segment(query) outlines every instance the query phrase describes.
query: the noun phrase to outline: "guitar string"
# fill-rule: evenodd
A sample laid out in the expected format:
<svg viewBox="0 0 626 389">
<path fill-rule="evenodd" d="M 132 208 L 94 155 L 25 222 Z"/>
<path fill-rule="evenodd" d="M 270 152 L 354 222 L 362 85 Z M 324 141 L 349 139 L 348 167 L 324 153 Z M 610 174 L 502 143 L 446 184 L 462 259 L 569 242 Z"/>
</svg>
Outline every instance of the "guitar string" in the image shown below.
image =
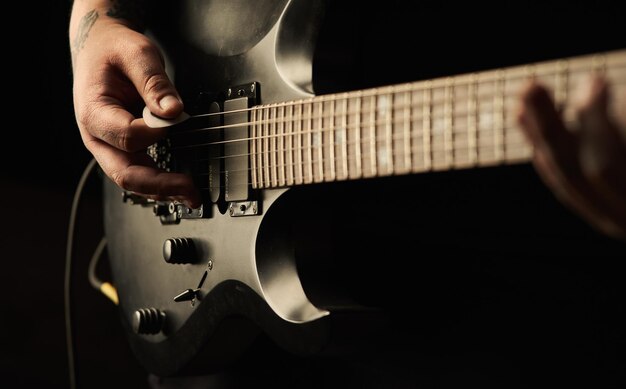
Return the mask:
<svg viewBox="0 0 626 389">
<path fill-rule="evenodd" d="M 512 143 L 502 144 L 497 144 L 494 142 L 487 144 L 483 143 L 472 147 L 469 139 L 460 144 L 456 139 L 453 145 L 456 149 L 450 147 L 441 139 L 438 140 L 431 142 L 431 146 L 430 151 L 434 153 L 445 152 L 449 151 L 455 153 L 488 148 L 494 149 L 495 147 L 502 146 L 506 148 L 511 147 L 520 147 L 527 143 L 518 140 L 508 141 Z M 293 147 L 288 149 L 278 150 L 269 150 L 252 153 L 234 154 L 225 156 L 204 158 L 195 161 L 199 163 L 208 162 L 222 159 L 242 157 L 270 155 L 272 154 L 302 152 L 310 149 L 312 155 L 320 154 L 320 150 L 325 154 L 330 153 L 330 148 L 321 146 L 303 146 L 301 147 Z M 383 143 L 379 138 L 373 142 L 370 138 L 363 138 L 361 142 L 348 142 L 344 145 L 351 146 L 355 146 L 358 144 L 364 144 L 368 147 L 372 142 Z M 398 151 L 390 155 L 395 158 L 403 157 L 410 154 Z M 337 162 L 346 158 L 336 157 L 331 160 Z M 395 137 L 392 141 L 403 141 L 404 138 Z M 388 155 L 386 151 L 375 153 L 375 155 L 383 154 Z M 312 159 L 312 163 L 318 163 L 320 159 Z M 280 166 L 276 164 L 264 165 L 269 167 Z M 329 161 L 329 157 L 321 160 L 323 162 Z M 418 138 L 421 145 L 423 138 Z M 229 170 L 231 172 L 238 170 Z"/>
<path fill-rule="evenodd" d="M 420 123 L 425 117 L 417 115 L 414 116 L 396 119 L 392 121 L 384 120 L 373 122 L 363 123 L 353 123 L 343 127 L 317 127 L 306 130 L 286 132 L 270 134 L 264 134 L 243 138 L 217 141 L 187 145 L 169 147 L 170 151 L 184 150 L 221 145 L 228 145 L 242 142 L 271 140 L 310 135 L 314 135 L 327 136 L 331 134 L 335 134 L 335 138 L 338 133 L 349 132 L 349 130 L 363 130 L 360 132 L 379 131 L 382 126 L 391 123 L 396 126 L 399 123 L 403 124 L 404 120 L 409 120 L 414 127 L 416 123 Z M 433 117 L 431 115 L 430 119 L 435 122 L 449 118 L 447 116 Z M 462 128 L 457 127 L 451 135 L 463 135 Z M 443 132 L 447 130 L 437 128 L 437 130 L 432 130 L 431 133 Z M 411 135 L 416 134 L 413 129 Z M 239 125 L 240 128 L 246 125 Z M 489 131 L 483 129 L 479 131 Z M 310 126 L 300 126 L 303 127 L 312 127 Z M 421 135 L 418 132 L 417 136 Z"/>
<path fill-rule="evenodd" d="M 332 132 L 338 129 L 343 130 L 344 126 L 324 127 L 312 127 L 318 123 L 324 123 L 324 119 L 349 118 L 358 114 L 362 117 L 366 117 L 374 115 L 379 116 L 381 111 L 376 108 L 372 110 L 362 109 L 332 115 L 294 115 L 284 119 L 272 118 L 257 120 L 241 123 L 203 128 L 197 131 L 215 130 L 229 128 L 240 128 L 252 126 L 260 130 L 270 130 L 271 126 L 275 133 L 281 123 L 282 133 L 265 134 L 254 137 L 241 138 L 189 145 L 170 147 L 170 150 L 190 149 L 191 148 L 233 143 L 285 136 L 311 134 L 321 132 Z M 412 114 L 408 117 L 409 122 L 418 122 L 427 117 L 433 122 L 451 119 L 456 122 L 463 122 L 471 114 L 481 117 L 488 116 L 494 116 L 501 113 L 494 110 L 495 100 L 500 98 L 505 100 L 519 97 L 510 94 L 501 96 L 493 96 L 489 99 L 485 99 L 481 101 L 465 101 L 461 103 L 451 101 L 454 106 L 464 106 L 467 110 L 454 109 L 452 114 L 445 113 L 445 104 L 439 107 L 425 106 L 432 113 L 425 115 L 422 113 Z M 386 117 L 392 116 L 391 120 L 383 118 L 378 121 L 363 121 L 347 123 L 345 130 L 374 126 L 378 127 L 384 125 L 404 122 L 407 118 L 404 114 L 393 114 L 398 110 L 405 110 L 412 107 L 411 112 L 416 110 L 421 111 L 425 107 L 408 104 L 401 104 L 384 111 Z M 285 132 L 285 127 L 301 127 L 310 127 L 309 131 Z M 509 114 L 513 108 L 510 104 L 505 104 L 502 109 Z M 191 132 L 174 132 L 168 136 L 172 141 L 175 134 L 191 134 Z M 477 107 L 470 113 L 467 104 L 476 103 Z M 490 105 L 487 110 L 481 111 L 480 105 L 486 102 Z M 612 84 L 619 86 L 626 83 L 626 79 Z M 621 100 L 618 95 L 614 100 L 614 104 L 619 104 Z M 291 126 L 284 126 L 285 122 Z"/>
<path fill-rule="evenodd" d="M 495 147 L 502 147 L 509 152 L 514 149 L 518 148 L 526 148 L 525 153 L 532 151 L 529 143 L 520 138 L 517 141 L 509 141 L 502 145 L 491 144 L 470 146 L 468 141 L 467 147 L 454 150 L 447 149 L 442 143 L 436 144 L 431 144 L 430 155 L 429 159 L 431 167 L 430 169 L 420 166 L 412 166 L 407 170 L 411 171 L 416 168 L 426 171 L 441 165 L 453 167 L 457 164 L 469 167 L 473 165 L 506 163 L 520 159 L 530 159 L 530 155 L 510 155 L 500 158 L 495 158 Z M 255 170 L 260 171 L 263 176 L 267 176 L 266 170 L 277 168 L 289 167 L 302 167 L 303 172 L 306 170 L 319 171 L 319 164 L 329 164 L 330 158 L 317 159 L 306 160 L 290 163 L 264 165 L 255 169 L 251 167 L 244 169 L 237 169 L 229 170 L 228 173 L 245 172 L 249 172 Z M 296 181 L 297 175 L 303 183 L 307 178 L 313 182 L 318 178 L 315 173 L 299 175 L 294 172 L 292 181 Z M 458 154 L 463 151 L 467 151 L 468 155 L 467 161 L 459 161 Z M 452 152 L 453 156 L 452 161 L 446 159 L 445 155 L 441 156 L 442 152 Z M 210 187 L 204 187 L 199 189 L 222 189 L 224 185 Z M 399 157 L 405 157 L 405 153 L 401 152 L 393 154 L 394 158 Z M 472 151 L 478 151 L 473 162 L 470 156 Z M 245 184 L 236 184 L 231 186 L 253 185 L 255 182 L 248 182 Z M 488 151 L 492 151 L 492 153 L 483 153 L 482 159 L 479 152 L 484 149 Z M 363 155 L 360 157 L 364 160 L 371 159 L 372 156 Z M 416 154 L 423 157 L 425 153 L 422 151 Z M 209 174 L 202 173 L 195 176 L 208 176 Z M 335 157 L 334 162 L 343 158 Z M 491 160 L 484 159 L 486 156 L 491 157 Z M 269 181 L 278 181 L 277 177 Z M 327 170 L 322 170 L 325 176 Z M 421 161 L 423 162 L 423 158 L 416 158 Z M 361 176 L 363 176 L 363 169 L 361 169 Z M 311 153 L 312 156 L 320 153 Z M 379 176 L 376 172 L 373 176 Z M 274 188 L 278 185 L 270 185 Z M 220 173 L 225 173 L 225 171 L 220 171 Z M 298 150 L 292 149 L 291 152 Z M 392 165 L 391 169 L 395 169 Z"/>
<path fill-rule="evenodd" d="M 507 156 L 495 159 L 496 149 L 504 152 L 517 148 L 527 148 L 526 152 L 531 151 L 530 144 L 525 141 L 518 125 L 509 125 L 501 128 L 476 129 L 474 142 L 470 142 L 469 133 L 454 132 L 451 145 L 446 144 L 445 140 L 440 138 L 446 134 L 438 133 L 439 139 L 437 143 L 436 133 L 430 132 L 431 139 L 429 143 L 430 151 L 418 150 L 417 155 L 431 154 L 430 165 L 445 165 L 453 166 L 457 164 L 467 165 L 486 163 L 506 163 L 508 159 L 531 158 L 525 155 Z M 267 150 L 244 154 L 239 154 L 196 160 L 197 163 L 233 157 L 247 157 L 253 155 L 257 157 L 264 154 L 275 154 L 271 160 L 293 160 L 295 152 L 299 152 L 310 149 L 310 159 L 300 155 L 301 161 L 281 164 L 277 163 L 263 164 L 245 169 L 234 169 L 227 172 L 231 173 L 244 171 L 249 172 L 255 170 L 263 177 L 272 176 L 269 181 L 296 181 L 295 175 L 301 176 L 302 181 L 309 179 L 313 180 L 317 179 L 317 171 L 324 177 L 329 172 L 323 167 L 331 161 L 328 157 L 319 159 L 314 157 L 321 154 L 326 156 L 330 151 L 330 146 L 308 144 L 300 147 L 293 147 L 281 150 Z M 390 140 L 394 142 L 408 140 L 403 134 L 394 134 L 391 139 L 386 137 L 362 138 L 358 141 L 336 143 L 335 148 L 347 146 L 351 150 L 358 143 L 367 145 L 371 143 L 378 144 L 383 141 L 387 142 Z M 516 128 L 519 139 L 507 140 L 500 144 L 495 143 L 489 144 L 480 144 L 480 133 L 494 134 L 499 131 L 505 132 L 505 139 L 509 139 L 515 133 L 511 130 Z M 276 168 L 297 167 L 301 167 L 302 171 L 312 171 L 311 177 L 299 174 L 291 173 L 292 177 L 280 178 L 287 175 L 286 171 L 279 175 L 273 171 L 267 172 Z M 413 152 L 415 148 L 411 146 L 411 154 L 403 151 L 396 152 L 396 147 L 392 147 L 391 157 L 395 160 L 411 155 L 411 161 L 415 159 Z M 423 139 L 423 132 L 412 131 L 409 140 L 414 144 L 417 138 L 419 144 Z M 493 160 L 481 160 L 480 154 L 481 150 L 492 151 Z M 345 162 L 349 152 L 344 156 L 333 157 L 333 162 Z M 467 160 L 457 161 L 459 153 L 467 152 Z M 360 159 L 371 160 L 372 156 L 363 151 Z M 467 135 L 467 139 L 463 143 L 459 143 L 458 135 Z M 377 148 L 374 157 L 377 164 L 380 159 Z M 565 124 L 570 126 L 576 120 L 567 120 Z M 269 180 L 260 178 L 256 183 L 263 182 Z M 206 176 L 210 173 L 201 173 L 196 176 Z M 346 177 L 350 173 L 342 169 Z M 450 153 L 441 158 L 441 153 Z M 291 154 L 291 158 L 286 158 L 285 154 Z M 246 185 L 255 184 L 253 182 L 238 185 Z M 340 150 L 337 154 L 343 155 L 345 153 Z M 272 183 L 267 183 L 271 186 L 277 186 Z M 294 133 L 287 136 L 302 134 Z M 392 166 L 388 169 L 398 169 Z M 216 189 L 216 187 L 201 189 Z M 278 158 L 279 153 L 284 155 Z M 290 141 L 282 143 L 295 143 Z M 318 129 L 316 133 L 322 133 Z M 323 177 L 322 181 L 328 181 Z M 219 171 L 224 174 L 226 171 Z M 412 165 L 409 170 L 413 169 Z M 361 176 L 363 169 L 361 168 Z"/>
<path fill-rule="evenodd" d="M 416 82 L 369 89 L 368 90 L 316 96 L 311 98 L 257 106 L 248 108 L 212 113 L 193 115 L 190 119 L 197 118 L 242 113 L 280 108 L 303 106 L 310 104 L 319 104 L 359 98 L 378 97 L 405 93 L 426 92 L 433 94 L 438 91 L 443 92 L 448 88 L 456 88 L 463 86 L 479 88 L 487 86 L 495 87 L 497 82 L 506 83 L 522 80 L 530 80 L 534 78 L 564 76 L 570 79 L 576 76 L 572 71 L 551 70 L 544 73 L 533 73 L 530 69 L 534 66 L 542 65 L 527 65 L 529 69 L 526 74 L 513 77 L 509 76 L 497 76 L 497 71 L 493 75 L 494 79 L 471 81 L 472 75 L 468 75 L 470 79 L 465 82 L 454 81 L 454 77 Z M 214 126 L 184 131 L 179 131 L 172 133 L 179 135 L 203 131 L 241 126 L 241 124 Z M 581 73 L 579 77 L 594 71 L 594 66 L 589 66 L 588 68 L 576 70 L 576 73 Z M 614 72 L 626 67 L 626 63 L 613 66 L 608 71 Z M 433 86 L 433 82 L 442 81 L 451 79 L 448 84 Z M 611 80 L 611 84 L 621 84 L 623 80 Z M 541 81 L 546 82 L 559 81 L 547 79 Z M 474 77 L 480 77 L 481 73 L 474 73 Z M 484 96 L 477 96 L 479 103 Z M 503 97 L 510 97 L 509 91 Z M 495 96 L 490 95 L 485 98 L 490 99 Z M 439 101 L 431 101 L 432 105 Z M 513 92 L 513 94 L 519 95 L 519 92 Z"/>
<path fill-rule="evenodd" d="M 454 132 L 451 145 L 447 145 L 443 138 L 445 134 L 442 132 L 436 133 L 432 131 L 428 133 L 431 137 L 430 143 L 431 165 L 436 165 L 441 163 L 441 159 L 436 159 L 435 153 L 452 153 L 452 161 L 449 161 L 445 155 L 443 159 L 444 164 L 454 164 L 457 154 L 464 152 L 468 152 L 468 160 L 472 152 L 479 154 L 474 158 L 477 163 L 482 162 L 479 155 L 481 150 L 493 151 L 495 157 L 496 149 L 505 150 L 509 150 L 518 147 L 529 147 L 529 143 L 525 142 L 522 133 L 517 124 L 496 128 L 493 127 L 485 129 L 476 128 L 474 145 L 470 141 L 469 132 Z M 258 151 L 254 153 L 238 154 L 208 158 L 195 161 L 199 163 L 207 161 L 238 157 L 248 157 L 252 155 L 257 156 L 265 154 L 292 153 L 310 149 L 311 161 L 305 161 L 303 156 L 299 157 L 302 161 L 289 164 L 275 164 L 271 163 L 267 165 L 263 164 L 259 167 L 253 168 L 228 170 L 230 174 L 241 171 L 249 171 L 256 170 L 265 176 L 267 175 L 265 170 L 270 169 L 288 167 L 302 166 L 303 170 L 309 167 L 304 165 L 316 165 L 315 171 L 318 171 L 317 167 L 320 163 L 324 164 L 329 162 L 328 158 L 317 159 L 313 158 L 321 153 L 328 154 L 330 146 L 307 144 L 300 147 L 293 147 L 280 150 L 270 150 Z M 368 145 L 374 143 L 377 145 L 382 142 L 387 142 L 390 138 L 375 135 L 373 139 L 370 137 L 364 137 L 357 141 L 351 141 L 336 144 L 334 148 L 341 147 L 345 143 L 347 147 L 356 147 L 357 143 Z M 505 133 L 505 143 L 500 144 L 496 144 L 495 141 L 490 144 L 480 144 L 480 135 L 486 133 L 492 135 L 500 131 Z M 420 143 L 425 133 L 420 131 L 412 131 L 409 139 L 413 144 L 417 138 Z M 408 139 L 401 133 L 395 133 L 391 138 L 391 142 L 404 141 Z M 404 152 L 395 152 L 395 147 L 392 147 L 391 158 L 396 159 L 405 157 L 408 154 Z M 458 143 L 459 134 L 469 138 L 462 144 Z M 288 134 L 288 136 L 311 133 L 312 131 Z M 341 162 L 346 158 L 338 156 L 332 160 Z M 366 152 L 362 152 L 361 159 L 367 159 L 368 155 Z M 570 125 L 576 122 L 574 120 L 566 120 L 566 125 Z M 510 139 L 512 135 L 517 135 L 519 139 L 511 141 Z M 500 160 L 494 159 L 493 162 L 506 162 L 505 157 Z M 423 149 L 415 154 L 425 154 Z M 376 160 L 378 160 L 378 150 L 376 147 Z M 249 181 L 247 184 L 238 184 L 241 185 L 249 185 L 254 183 Z M 411 153 L 416 149 L 412 146 Z M 277 156 L 272 159 L 282 159 Z M 299 143 L 308 143 L 301 140 Z M 318 129 L 315 133 L 321 133 Z M 202 188 L 205 189 L 216 189 L 214 188 Z M 325 176 L 327 171 L 323 170 Z M 220 171 L 221 174 L 227 171 Z M 288 159 L 283 156 L 283 160 Z M 470 159 L 467 163 L 472 163 Z M 293 154 L 291 159 L 294 159 Z M 337 154 L 344 154 L 340 152 Z"/>
<path fill-rule="evenodd" d="M 266 129 L 271 126 L 290 124 L 292 129 L 295 127 L 313 127 L 313 125 L 328 119 L 335 119 L 344 117 L 348 119 L 358 114 L 362 116 L 369 116 L 374 113 L 380 116 L 381 109 L 374 109 L 368 110 L 361 109 L 338 114 L 332 116 L 328 115 L 294 115 L 281 119 L 275 118 L 263 119 L 241 123 L 210 127 L 204 128 L 199 130 L 210 130 L 230 128 L 240 128 L 250 126 L 254 126 L 258 129 Z M 415 106 L 411 104 L 397 104 L 393 109 L 384 111 L 385 114 L 391 113 L 394 118 L 391 123 L 396 123 L 405 120 L 406 115 L 400 114 L 400 117 L 393 113 L 397 110 L 404 110 L 408 108 L 413 108 L 412 111 L 417 110 L 422 110 L 423 106 Z M 346 129 L 351 129 L 359 126 L 363 127 L 375 125 L 378 126 L 389 123 L 389 120 L 385 118 L 384 121 L 360 121 L 360 123 L 351 123 L 347 124 Z M 214 144 L 227 143 L 235 141 L 245 141 L 259 139 L 253 137 L 214 142 Z M 429 116 L 433 119 L 438 120 L 449 117 L 442 112 L 438 112 Z M 321 128 L 329 131 L 329 127 L 315 127 L 308 131 L 298 132 L 292 132 L 293 134 L 313 132 L 317 132 Z M 410 121 L 417 121 L 423 119 L 421 113 L 410 117 Z M 464 112 L 456 110 L 453 118 L 463 117 Z M 173 132 L 167 136 L 172 139 L 174 135 L 181 134 L 180 132 Z M 178 146 L 174 149 L 194 147 L 194 145 Z M 435 106 L 432 110 L 437 111 L 442 111 Z M 480 112 L 485 115 L 491 112 Z M 332 128 L 344 128 L 336 126 Z M 182 135 L 192 134 L 188 132 Z M 199 146 L 208 145 L 206 144 L 200 144 Z M 298 122 L 298 126 L 293 124 Z M 492 101 L 493 99 L 483 101 Z"/>
<path fill-rule="evenodd" d="M 345 142 L 335 143 L 335 147 L 327 144 L 310 144 L 279 149 L 267 150 L 263 150 L 247 153 L 225 155 L 195 160 L 198 162 L 202 162 L 232 158 L 255 156 L 270 154 L 288 153 L 304 151 L 311 149 L 312 153 L 319 154 L 319 149 L 325 153 L 330 151 L 331 147 L 335 150 L 340 147 L 347 146 L 354 147 L 358 144 L 368 146 L 372 144 L 378 145 L 391 140 L 392 142 L 407 141 L 422 143 L 424 134 L 429 134 L 419 131 L 413 131 L 408 139 L 402 134 L 394 134 L 390 139 L 385 136 L 361 137 L 359 141 L 353 140 Z M 492 135 L 498 131 L 508 132 L 504 137 L 509 138 L 516 136 L 521 137 L 524 135 L 517 125 L 510 125 L 496 130 L 492 129 L 484 130 L 475 132 L 478 134 L 484 133 Z M 442 131 L 433 136 L 434 132 L 430 132 L 430 136 L 433 144 L 438 143 L 447 144 Z M 454 139 L 451 146 L 458 144 L 458 139 L 469 133 L 455 133 Z M 482 145 L 485 147 L 497 147 L 498 144 L 494 143 L 490 145 Z M 566 123 L 571 125 L 575 121 L 566 121 Z M 478 137 L 477 141 L 485 139 Z M 295 143 L 293 142 L 282 142 L 285 143 Z M 378 153 L 379 148 L 375 147 Z M 466 140 L 469 144 L 470 139 Z M 207 149 L 211 146 L 205 146 Z M 455 151 L 453 148 L 449 151 Z M 464 147 L 464 145 L 459 146 Z"/>
<path fill-rule="evenodd" d="M 274 142 L 279 140 L 283 143 L 305 143 L 305 136 L 312 135 L 311 138 L 322 139 L 333 137 L 338 144 L 349 143 L 336 141 L 338 134 L 349 135 L 354 130 L 361 130 L 358 132 L 380 132 L 382 126 L 390 124 L 401 127 L 407 124 L 411 127 L 422 124 L 424 119 L 429 120 L 430 126 L 428 134 L 432 137 L 449 135 L 454 138 L 471 135 L 469 121 L 473 118 L 474 130 L 478 138 L 483 133 L 491 134 L 500 131 L 506 135 L 513 134 L 515 129 L 519 131 L 518 126 L 508 126 L 504 128 L 494 128 L 493 124 L 499 115 L 511 116 L 510 112 L 506 109 L 501 112 L 487 111 L 481 113 L 478 109 L 470 113 L 460 113 L 460 115 L 400 115 L 391 120 L 382 119 L 374 122 L 361 121 L 357 123 L 351 123 L 341 127 L 320 127 L 303 130 L 286 132 L 284 127 L 280 133 L 274 129 L 275 134 L 263 134 L 251 137 L 181 146 L 168 147 L 169 151 L 185 150 L 252 141 L 265 141 Z M 388 137 L 375 135 L 376 139 L 361 139 L 361 143 L 388 141 Z M 424 136 L 424 131 L 420 129 L 411 129 L 409 134 L 411 139 Z M 391 141 L 407 139 L 403 131 L 394 131 Z M 247 156 L 254 154 L 252 153 L 213 157 L 217 159 Z M 453 124 L 451 129 L 441 127 L 446 120 L 452 120 Z M 328 148 L 324 144 L 311 144 L 304 147 L 317 147 Z M 617 98 L 613 100 L 617 104 L 621 103 L 622 98 Z M 276 152 L 276 150 L 267 150 L 254 153 Z M 312 127 L 308 126 L 291 126 L 291 131 L 295 127 Z M 481 120 L 481 116 L 487 116 L 488 120 Z M 572 124 L 573 120 L 568 120 L 568 124 Z M 284 151 L 290 151 L 294 149 L 285 149 Z M 264 131 L 260 127 L 259 132 Z M 565 112 L 573 115 L 570 111 Z M 266 125 L 265 131 L 269 130 Z"/>
</svg>

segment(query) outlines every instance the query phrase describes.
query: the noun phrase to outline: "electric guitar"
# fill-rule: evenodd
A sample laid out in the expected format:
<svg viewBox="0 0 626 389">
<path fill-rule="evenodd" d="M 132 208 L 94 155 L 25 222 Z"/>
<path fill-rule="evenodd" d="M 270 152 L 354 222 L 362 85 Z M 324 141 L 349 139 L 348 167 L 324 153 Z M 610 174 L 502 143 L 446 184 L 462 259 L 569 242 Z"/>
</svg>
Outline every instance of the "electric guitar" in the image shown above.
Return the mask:
<svg viewBox="0 0 626 389">
<path fill-rule="evenodd" d="M 573 93 L 589 72 L 600 72 L 621 89 L 612 102 L 623 107 L 626 76 L 626 51 L 618 51 L 343 93 L 316 96 L 312 88 L 312 60 L 318 23 L 322 15 L 321 1 L 285 0 L 246 5 L 228 1 L 184 2 L 180 16 L 188 21 L 184 33 L 199 60 L 168 64 L 191 118 L 170 128 L 169 137 L 147 150 L 161 168 L 191 174 L 203 193 L 204 205 L 198 209 L 189 209 L 179 203 L 150 201 L 124 192 L 107 179 L 104 186 L 105 226 L 113 281 L 119 295 L 121 316 L 134 352 L 146 369 L 159 375 L 176 374 L 196 363 L 217 367 L 234 360 L 261 332 L 292 353 L 307 354 L 323 351 L 351 318 L 376 314 L 375 310 L 334 293 L 333 285 L 325 284 L 321 262 L 330 246 L 321 216 L 321 226 L 306 225 L 294 226 L 298 218 L 320 210 L 312 205 L 323 186 L 425 173 L 527 162 L 533 153 L 516 124 L 515 114 L 521 87 L 534 77 L 549 86 L 566 119 L 571 118 Z M 317 280 L 308 281 L 305 270 L 317 269 Z M 310 235 L 314 241 L 303 244 L 300 235 Z M 206 13 L 211 13 L 213 23 L 205 23 Z M 176 49 L 170 49 L 168 58 L 176 58 Z"/>
</svg>

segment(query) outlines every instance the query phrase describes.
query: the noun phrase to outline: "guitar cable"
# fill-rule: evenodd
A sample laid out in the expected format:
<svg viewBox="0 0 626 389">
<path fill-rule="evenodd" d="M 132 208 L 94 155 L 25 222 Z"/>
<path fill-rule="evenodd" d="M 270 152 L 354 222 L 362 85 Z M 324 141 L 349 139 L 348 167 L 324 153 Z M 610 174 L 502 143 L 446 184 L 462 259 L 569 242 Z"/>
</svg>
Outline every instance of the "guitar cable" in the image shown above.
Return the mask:
<svg viewBox="0 0 626 389">
<path fill-rule="evenodd" d="M 87 180 L 94 170 L 97 164 L 96 160 L 92 159 L 88 164 L 84 170 L 77 185 L 74 195 L 70 213 L 66 246 L 65 268 L 64 281 L 64 304 L 67 354 L 68 360 L 69 385 L 70 389 L 76 389 L 76 376 L 75 353 L 73 337 L 71 306 L 71 276 L 74 242 L 74 236 L 76 220 L 76 216 L 83 190 Z M 95 251 L 89 264 L 88 278 L 92 286 L 99 290 L 103 293 L 117 305 L 117 294 L 115 288 L 109 283 L 100 281 L 95 274 L 95 269 L 99 259 L 106 245 L 106 238 L 102 238 Z"/>
<path fill-rule="evenodd" d="M 97 277 L 96 272 L 96 268 L 102 255 L 103 250 L 106 247 L 107 241 L 106 237 L 103 237 L 99 243 L 93 254 L 89 264 L 88 273 L 88 279 L 91 285 L 97 290 L 104 294 L 108 298 L 116 305 L 118 305 L 119 301 L 116 289 L 112 284 L 108 282 L 102 281 Z"/>
</svg>

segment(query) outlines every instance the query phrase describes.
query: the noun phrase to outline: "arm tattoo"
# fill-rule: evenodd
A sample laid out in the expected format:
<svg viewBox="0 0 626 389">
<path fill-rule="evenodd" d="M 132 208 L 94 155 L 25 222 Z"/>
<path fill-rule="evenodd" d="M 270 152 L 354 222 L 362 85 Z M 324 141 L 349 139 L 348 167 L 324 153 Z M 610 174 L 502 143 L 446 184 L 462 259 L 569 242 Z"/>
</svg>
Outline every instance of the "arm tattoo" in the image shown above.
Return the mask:
<svg viewBox="0 0 626 389">
<path fill-rule="evenodd" d="M 99 16 L 98 12 L 94 9 L 85 14 L 82 18 L 79 24 L 77 35 L 73 43 L 71 48 L 72 58 L 72 62 L 74 62 L 75 58 L 80 50 L 84 47 L 85 42 L 88 36 L 89 32 Z"/>
<path fill-rule="evenodd" d="M 138 28 L 142 29 L 144 26 L 146 14 L 146 5 L 144 0 L 111 0 L 111 6 L 107 12 L 107 16 L 114 18 L 127 20 L 134 24 Z"/>
</svg>

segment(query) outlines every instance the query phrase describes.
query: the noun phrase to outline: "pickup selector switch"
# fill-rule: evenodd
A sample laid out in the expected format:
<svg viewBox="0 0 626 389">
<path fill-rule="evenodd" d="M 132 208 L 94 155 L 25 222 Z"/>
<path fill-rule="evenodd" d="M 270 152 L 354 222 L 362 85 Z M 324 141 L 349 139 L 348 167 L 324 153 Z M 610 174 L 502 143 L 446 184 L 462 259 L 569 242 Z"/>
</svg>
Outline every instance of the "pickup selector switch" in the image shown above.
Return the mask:
<svg viewBox="0 0 626 389">
<path fill-rule="evenodd" d="M 165 241 L 163 245 L 163 255 L 164 259 L 167 263 L 176 264 L 192 263 L 197 261 L 198 257 L 194 242 L 191 238 L 170 238 Z"/>
</svg>

